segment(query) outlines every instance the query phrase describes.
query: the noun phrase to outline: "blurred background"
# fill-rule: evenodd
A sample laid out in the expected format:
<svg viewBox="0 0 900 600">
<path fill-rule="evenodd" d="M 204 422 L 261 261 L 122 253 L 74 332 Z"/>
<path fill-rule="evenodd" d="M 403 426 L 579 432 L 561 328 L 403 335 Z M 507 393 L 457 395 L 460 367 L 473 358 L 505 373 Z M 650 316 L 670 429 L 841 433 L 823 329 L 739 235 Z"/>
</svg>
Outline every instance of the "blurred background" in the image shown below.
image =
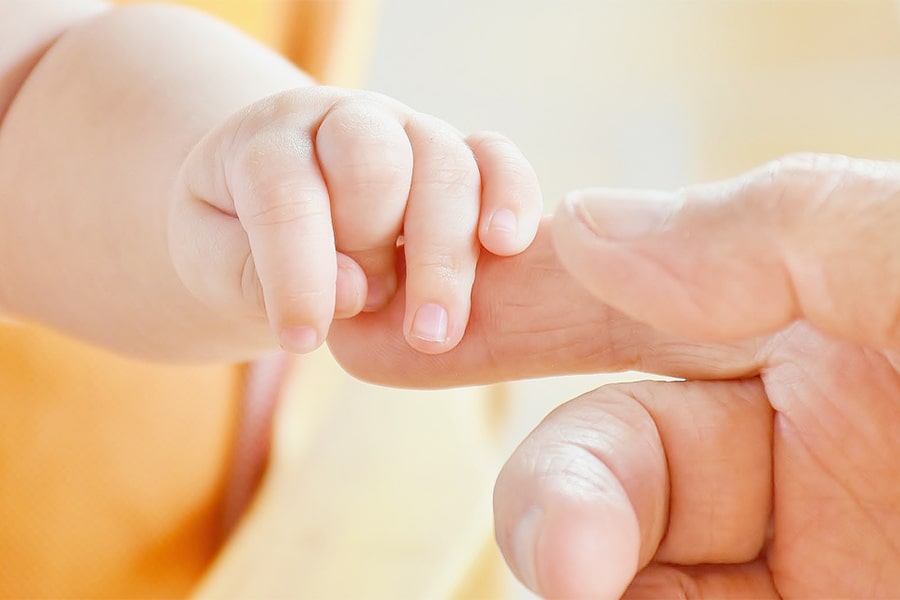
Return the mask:
<svg viewBox="0 0 900 600">
<path fill-rule="evenodd" d="M 437 115 L 465 131 L 496 128 L 516 141 L 538 170 L 549 212 L 568 189 L 583 186 L 667 187 L 730 176 L 791 151 L 823 151 L 882 158 L 900 158 L 900 33 L 897 3 L 892 0 L 453 0 L 383 0 L 364 85 Z M 626 375 L 543 379 L 509 385 L 509 409 L 515 417 L 503 440 L 506 452 L 552 407 L 602 383 L 636 377 Z"/>
<path fill-rule="evenodd" d="M 502 130 L 520 144 L 540 174 L 549 207 L 569 188 L 587 185 L 673 186 L 697 179 L 726 176 L 784 152 L 813 149 L 868 155 L 896 154 L 896 108 L 900 93 L 897 3 L 892 0 L 505 0 L 381 0 L 382 11 L 365 85 L 438 115 L 465 130 L 488 128 Z"/>
</svg>

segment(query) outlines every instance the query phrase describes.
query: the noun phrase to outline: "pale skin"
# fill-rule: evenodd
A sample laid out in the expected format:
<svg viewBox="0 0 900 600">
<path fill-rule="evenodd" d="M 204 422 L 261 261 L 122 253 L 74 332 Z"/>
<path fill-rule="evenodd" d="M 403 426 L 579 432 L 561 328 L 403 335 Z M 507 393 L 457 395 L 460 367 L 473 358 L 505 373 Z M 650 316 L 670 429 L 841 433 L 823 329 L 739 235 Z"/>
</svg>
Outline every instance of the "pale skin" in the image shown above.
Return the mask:
<svg viewBox="0 0 900 600">
<path fill-rule="evenodd" d="M 333 319 L 381 309 L 395 294 L 400 273 L 405 277 L 403 335 L 417 352 L 442 353 L 458 344 L 466 328 L 476 264 L 481 254 L 515 255 L 531 243 L 541 214 L 540 192 L 533 170 L 513 144 L 495 132 L 463 135 L 445 123 L 378 94 L 319 86 L 281 57 L 211 18 L 174 6 L 142 5 L 115 8 L 90 0 L 2 0 L 0 8 L 0 197 L 5 215 L 0 225 L 0 252 L 5 258 L 0 307 L 11 318 L 36 321 L 114 351 L 153 360 L 230 362 L 250 359 L 280 347 L 303 354 L 324 342 Z"/>
<path fill-rule="evenodd" d="M 455 382 L 628 368 L 656 372 L 687 380 L 605 386 L 560 406 L 518 448 L 500 474 L 494 494 L 497 540 L 512 569 L 525 584 L 546 598 L 895 598 L 900 592 L 900 441 L 900 335 L 896 323 L 900 308 L 900 164 L 808 155 L 786 157 L 733 180 L 670 192 L 589 190 L 573 193 L 539 232 L 534 245 L 519 257 L 484 261 L 479 267 L 469 334 L 453 352 L 433 357 L 412 353 L 396 334 L 376 361 L 346 343 L 353 334 L 387 334 L 402 319 L 402 306 L 339 324 L 330 343 L 350 371 L 385 382 L 440 385 Z M 527 286 L 530 301 L 522 303 L 520 290 Z"/>
</svg>

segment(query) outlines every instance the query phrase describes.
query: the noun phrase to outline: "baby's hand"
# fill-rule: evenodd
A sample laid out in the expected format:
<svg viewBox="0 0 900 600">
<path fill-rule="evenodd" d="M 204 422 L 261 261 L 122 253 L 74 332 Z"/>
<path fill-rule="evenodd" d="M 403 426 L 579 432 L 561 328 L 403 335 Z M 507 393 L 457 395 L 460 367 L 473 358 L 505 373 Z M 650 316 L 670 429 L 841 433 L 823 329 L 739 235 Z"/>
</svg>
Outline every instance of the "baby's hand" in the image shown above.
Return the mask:
<svg viewBox="0 0 900 600">
<path fill-rule="evenodd" d="M 373 93 L 318 87 L 283 93 L 250 106 L 208 134 L 186 158 L 170 220 L 170 251 L 181 280 L 205 305 L 239 321 L 267 322 L 286 350 L 308 353 L 323 342 L 333 318 L 344 318 L 383 307 L 396 292 L 404 253 L 406 285 L 404 334 L 412 346 L 428 354 L 451 350 L 461 339 L 469 317 L 471 293 L 480 247 L 501 256 L 522 252 L 533 240 L 542 211 L 538 181 L 528 162 L 513 144 L 497 134 L 485 133 L 465 137 L 445 123 Z"/>
</svg>

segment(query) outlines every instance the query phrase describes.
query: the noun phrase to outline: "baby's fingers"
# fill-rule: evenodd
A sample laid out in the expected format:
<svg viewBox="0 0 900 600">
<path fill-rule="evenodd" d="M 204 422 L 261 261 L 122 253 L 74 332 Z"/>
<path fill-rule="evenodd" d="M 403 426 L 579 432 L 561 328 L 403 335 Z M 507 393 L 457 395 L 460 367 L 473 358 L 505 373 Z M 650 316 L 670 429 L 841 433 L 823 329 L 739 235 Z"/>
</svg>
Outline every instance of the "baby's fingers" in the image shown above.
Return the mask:
<svg viewBox="0 0 900 600">
<path fill-rule="evenodd" d="M 519 253 L 526 249 L 535 237 L 542 212 L 542 197 L 537 176 L 522 152 L 510 141 L 499 134 L 491 132 L 482 132 L 468 136 L 467 141 L 476 159 L 481 176 L 482 190 L 479 236 L 481 243 L 488 251 L 501 256 L 507 256 Z"/>
<path fill-rule="evenodd" d="M 324 118 L 316 133 L 316 149 L 320 166 L 325 176 L 330 195 L 336 247 L 362 267 L 367 277 L 367 294 L 365 309 L 371 311 L 380 309 L 392 298 L 397 288 L 396 261 L 396 244 L 402 229 L 413 166 L 413 153 L 396 108 L 374 95 L 357 95 L 336 103 Z"/>
<path fill-rule="evenodd" d="M 454 347 L 462 337 L 469 317 L 471 292 L 479 250 L 477 231 L 481 190 L 481 183 L 474 155 L 461 136 L 446 124 L 434 118 L 419 114 L 411 117 L 406 126 L 414 157 L 412 181 L 404 225 L 406 268 L 406 310 L 404 329 L 409 343 L 418 350 L 430 353 L 444 352 Z"/>
<path fill-rule="evenodd" d="M 236 214 L 246 232 L 261 287 L 268 319 L 286 349 L 305 353 L 315 348 L 323 341 L 334 314 L 337 265 L 328 192 L 314 157 L 307 129 L 296 124 L 282 123 L 277 118 L 239 145 L 231 159 L 230 186 Z"/>
<path fill-rule="evenodd" d="M 225 311 L 245 322 L 263 323 L 264 318 L 287 350 L 309 352 L 322 343 L 335 312 L 335 294 L 341 304 L 338 317 L 358 312 L 366 293 L 365 278 L 351 259 L 342 260 L 340 272 L 343 282 L 338 286 L 339 268 L 335 247 L 328 190 L 317 163 L 311 138 L 316 116 L 323 114 L 336 99 L 334 94 L 297 92 L 274 97 L 249 107 L 203 139 L 187 159 L 183 173 L 190 197 L 183 205 L 192 216 L 185 226 L 173 225 L 173 260 L 187 286 L 209 307 Z M 208 232 L 207 241 L 202 245 L 191 242 L 199 230 Z"/>
</svg>

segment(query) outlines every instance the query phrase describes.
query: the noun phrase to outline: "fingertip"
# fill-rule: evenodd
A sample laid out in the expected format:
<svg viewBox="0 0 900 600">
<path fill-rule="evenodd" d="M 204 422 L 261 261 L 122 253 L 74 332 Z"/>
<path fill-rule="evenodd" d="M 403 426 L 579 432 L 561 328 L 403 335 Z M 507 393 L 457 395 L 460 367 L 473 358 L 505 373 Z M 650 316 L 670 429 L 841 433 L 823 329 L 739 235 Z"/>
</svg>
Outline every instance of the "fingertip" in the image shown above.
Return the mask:
<svg viewBox="0 0 900 600">
<path fill-rule="evenodd" d="M 539 507 L 532 507 L 525 512 L 515 530 L 512 543 L 512 555 L 513 559 L 511 565 L 516 575 L 525 586 L 534 592 L 540 594 L 541 588 L 538 578 L 536 565 L 541 533 L 541 526 L 545 515 Z"/>
<path fill-rule="evenodd" d="M 532 510 L 525 514 L 517 529 L 516 542 L 526 545 L 515 549 L 517 568 L 525 584 L 535 592 L 549 598 L 586 599 L 617 599 L 621 597 L 636 574 L 639 566 L 640 532 L 637 517 L 622 491 L 622 502 L 568 504 L 536 515 Z"/>
<path fill-rule="evenodd" d="M 405 328 L 407 341 L 414 349 L 427 354 L 441 354 L 454 348 L 459 342 L 462 336 L 455 325 L 456 321 L 446 307 L 436 302 L 426 302 L 407 315 L 407 323 Z M 462 321 L 467 321 L 468 315 Z"/>
<path fill-rule="evenodd" d="M 436 303 L 426 303 L 419 307 L 413 315 L 409 330 L 409 337 L 429 344 L 445 344 L 449 338 L 449 316 L 447 310 L 442 306 Z"/>
<path fill-rule="evenodd" d="M 584 227 L 598 237 L 615 241 L 631 241 L 666 232 L 673 223 L 684 205 L 685 198 L 683 194 L 666 190 L 640 189 L 617 189 L 595 188 L 570 192 L 563 201 L 563 209 L 569 217 L 578 219 Z"/>
<path fill-rule="evenodd" d="M 283 349 L 288 352 L 299 354 L 305 354 L 311 352 L 319 347 L 322 343 L 324 339 L 316 328 L 307 326 L 298 326 L 296 327 L 289 327 L 282 330 L 279 335 L 279 341 Z"/>
<path fill-rule="evenodd" d="M 338 252 L 337 259 L 337 275 L 335 293 L 335 319 L 351 318 L 363 310 L 370 292 L 365 274 L 360 266 L 351 258 Z"/>
<path fill-rule="evenodd" d="M 529 245 L 530 239 L 522 240 L 520 233 L 520 220 L 514 211 L 508 208 L 502 207 L 483 217 L 479 233 L 479 239 L 483 247 L 495 255 L 508 256 L 521 252 Z"/>
<path fill-rule="evenodd" d="M 644 316 L 640 312 L 647 306 L 656 307 L 664 297 L 667 306 L 671 306 L 671 298 L 659 292 L 662 286 L 672 286 L 675 282 L 659 276 L 655 259 L 664 260 L 672 258 L 673 252 L 640 253 L 635 251 L 635 243 L 608 235 L 609 230 L 616 230 L 614 210 L 624 200 L 614 190 L 573 190 L 562 198 L 555 211 L 552 221 L 552 234 L 554 249 L 563 267 L 583 286 L 603 302 L 639 320 Z M 655 294 L 648 293 L 648 289 L 657 290 Z M 629 228 L 627 217 L 625 227 Z"/>
<path fill-rule="evenodd" d="M 518 219 L 515 213 L 511 210 L 507 208 L 499 208 L 487 219 L 487 230 L 494 233 L 501 234 L 506 237 L 516 239 L 518 231 Z"/>
<path fill-rule="evenodd" d="M 412 293 L 407 282 L 405 313 L 403 330 L 406 341 L 413 349 L 426 354 L 440 354 L 450 351 L 460 343 L 467 327 L 471 309 L 468 296 L 457 295 L 460 289 L 455 287 L 449 294 L 445 294 L 439 299 Z"/>
<path fill-rule="evenodd" d="M 512 141 L 502 135 L 492 132 L 482 132 L 468 136 L 467 141 L 477 161 L 482 181 L 482 215 L 479 233 L 480 240 L 485 248 L 496 255 L 505 256 L 513 255 L 524 251 L 534 239 L 543 211 L 543 199 L 537 174 L 525 156 Z"/>
</svg>

